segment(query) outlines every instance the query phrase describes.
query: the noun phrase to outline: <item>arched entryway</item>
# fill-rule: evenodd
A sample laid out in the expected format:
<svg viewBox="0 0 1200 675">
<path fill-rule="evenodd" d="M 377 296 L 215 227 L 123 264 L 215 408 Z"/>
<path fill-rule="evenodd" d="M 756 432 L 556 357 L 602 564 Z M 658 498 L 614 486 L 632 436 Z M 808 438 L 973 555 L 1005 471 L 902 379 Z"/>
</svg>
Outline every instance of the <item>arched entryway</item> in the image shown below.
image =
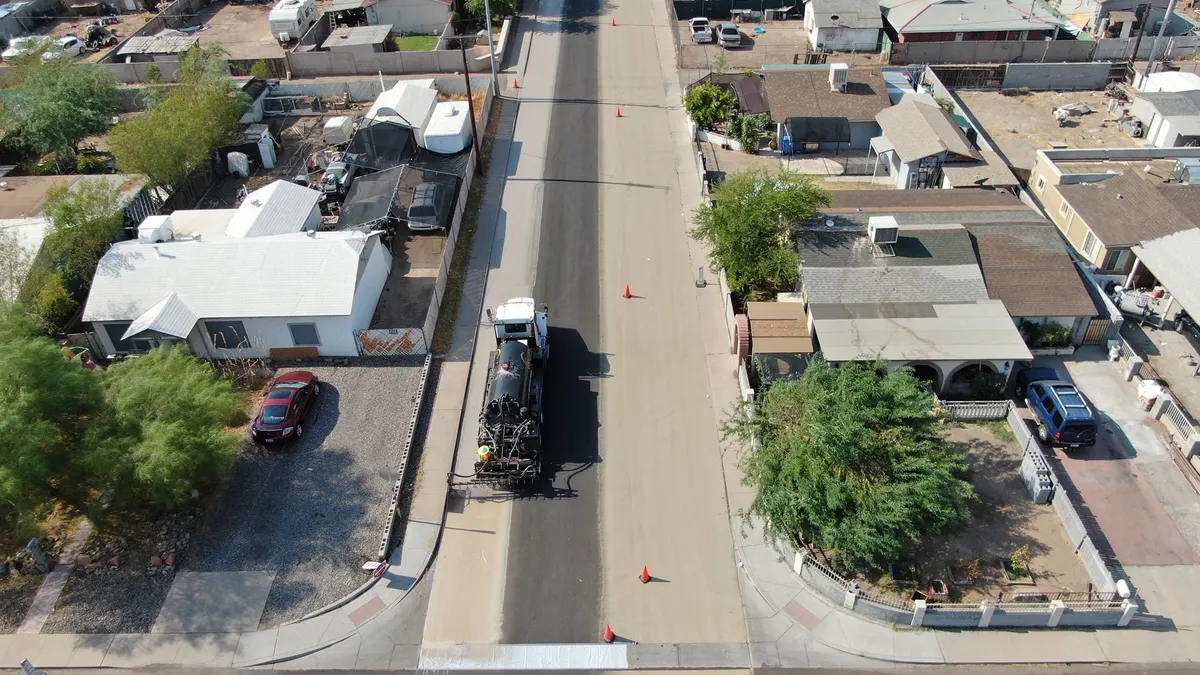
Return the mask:
<svg viewBox="0 0 1200 675">
<path fill-rule="evenodd" d="M 931 364 L 925 363 L 913 363 L 906 366 L 911 369 L 914 376 L 918 379 L 928 383 L 931 392 L 938 392 L 941 384 L 941 374 L 939 370 Z"/>
<path fill-rule="evenodd" d="M 951 374 L 942 398 L 962 400 L 997 400 L 1004 397 L 1004 387 L 1007 379 L 997 371 L 990 363 L 983 361 L 965 363 Z"/>
</svg>

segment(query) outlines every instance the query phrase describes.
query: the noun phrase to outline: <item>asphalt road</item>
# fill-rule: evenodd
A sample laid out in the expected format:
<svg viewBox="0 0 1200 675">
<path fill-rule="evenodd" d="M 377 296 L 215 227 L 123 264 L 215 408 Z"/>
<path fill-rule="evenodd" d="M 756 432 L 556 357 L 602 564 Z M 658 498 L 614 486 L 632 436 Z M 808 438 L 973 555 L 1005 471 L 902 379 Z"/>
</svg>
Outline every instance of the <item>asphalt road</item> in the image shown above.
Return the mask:
<svg viewBox="0 0 1200 675">
<path fill-rule="evenodd" d="M 552 463 L 546 480 L 529 496 L 513 503 L 503 606 L 502 643 L 580 643 L 597 641 L 601 577 L 599 568 L 598 397 L 593 376 L 599 375 L 599 252 L 598 147 L 599 105 L 555 103 L 552 107 L 545 162 L 540 241 L 534 296 L 551 310 L 551 361 L 547 372 L 546 441 Z M 562 12 L 563 33 L 553 95 L 555 100 L 592 99 L 596 97 L 599 45 L 593 22 L 600 11 L 600 0 L 566 0 Z"/>
</svg>

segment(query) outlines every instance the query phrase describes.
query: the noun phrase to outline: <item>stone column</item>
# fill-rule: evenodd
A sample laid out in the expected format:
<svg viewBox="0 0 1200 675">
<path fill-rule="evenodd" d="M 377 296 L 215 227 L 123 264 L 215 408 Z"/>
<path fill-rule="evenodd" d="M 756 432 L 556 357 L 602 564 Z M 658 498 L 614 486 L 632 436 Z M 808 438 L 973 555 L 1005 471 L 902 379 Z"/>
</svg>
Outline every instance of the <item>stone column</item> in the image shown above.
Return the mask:
<svg viewBox="0 0 1200 675">
<path fill-rule="evenodd" d="M 978 624 L 978 628 L 989 628 L 995 608 L 990 600 L 985 600 L 980 604 L 981 616 Z"/>
<path fill-rule="evenodd" d="M 1051 628 L 1057 627 L 1065 610 L 1065 605 L 1063 601 L 1059 600 L 1055 600 L 1050 603 L 1050 614 L 1047 626 Z"/>
<path fill-rule="evenodd" d="M 923 599 L 918 599 L 913 602 L 914 606 L 914 610 L 911 622 L 911 626 L 916 627 L 920 627 L 923 623 L 924 617 L 927 610 L 927 601 Z"/>
</svg>

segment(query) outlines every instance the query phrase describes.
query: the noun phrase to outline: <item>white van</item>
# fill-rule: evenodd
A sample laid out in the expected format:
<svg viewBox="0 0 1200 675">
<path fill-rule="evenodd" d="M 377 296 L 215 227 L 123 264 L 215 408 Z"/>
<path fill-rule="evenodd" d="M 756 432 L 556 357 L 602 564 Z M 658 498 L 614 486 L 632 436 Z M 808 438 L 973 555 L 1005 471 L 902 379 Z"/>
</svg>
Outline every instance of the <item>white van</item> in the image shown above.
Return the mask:
<svg viewBox="0 0 1200 675">
<path fill-rule="evenodd" d="M 273 35 L 283 44 L 299 39 L 316 23 L 318 16 L 315 0 L 280 0 L 269 13 L 270 28 Z"/>
</svg>

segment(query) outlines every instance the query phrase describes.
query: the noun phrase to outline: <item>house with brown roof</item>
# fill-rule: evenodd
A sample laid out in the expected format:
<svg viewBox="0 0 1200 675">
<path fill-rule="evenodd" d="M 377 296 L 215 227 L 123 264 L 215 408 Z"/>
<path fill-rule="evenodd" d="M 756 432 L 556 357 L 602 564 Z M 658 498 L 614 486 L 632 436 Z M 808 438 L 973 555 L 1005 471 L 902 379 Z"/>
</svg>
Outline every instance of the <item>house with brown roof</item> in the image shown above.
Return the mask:
<svg viewBox="0 0 1200 675">
<path fill-rule="evenodd" d="M 767 104 L 772 120 L 776 125 L 782 154 L 824 150 L 867 149 L 872 139 L 881 133 L 875 117 L 879 112 L 892 106 L 881 68 L 850 68 L 845 64 L 801 65 L 767 70 L 765 78 Z"/>
<path fill-rule="evenodd" d="M 1133 270 L 1137 258 L 1132 248 L 1142 242 L 1157 239 L 1200 225 L 1200 185 L 1181 184 L 1174 174 L 1177 159 L 1200 158 L 1200 148 L 1146 148 L 1039 150 L 1030 177 L 1033 194 L 1078 256 L 1092 266 L 1101 277 L 1107 276 L 1122 283 Z"/>
<path fill-rule="evenodd" d="M 876 173 L 880 163 L 893 178 L 897 189 L 941 188 L 944 180 L 942 166 L 949 162 L 980 162 L 982 157 L 963 131 L 937 103 L 908 98 L 893 106 L 879 112 L 876 116 L 882 134 L 870 141 L 870 151 L 877 156 Z"/>
</svg>

